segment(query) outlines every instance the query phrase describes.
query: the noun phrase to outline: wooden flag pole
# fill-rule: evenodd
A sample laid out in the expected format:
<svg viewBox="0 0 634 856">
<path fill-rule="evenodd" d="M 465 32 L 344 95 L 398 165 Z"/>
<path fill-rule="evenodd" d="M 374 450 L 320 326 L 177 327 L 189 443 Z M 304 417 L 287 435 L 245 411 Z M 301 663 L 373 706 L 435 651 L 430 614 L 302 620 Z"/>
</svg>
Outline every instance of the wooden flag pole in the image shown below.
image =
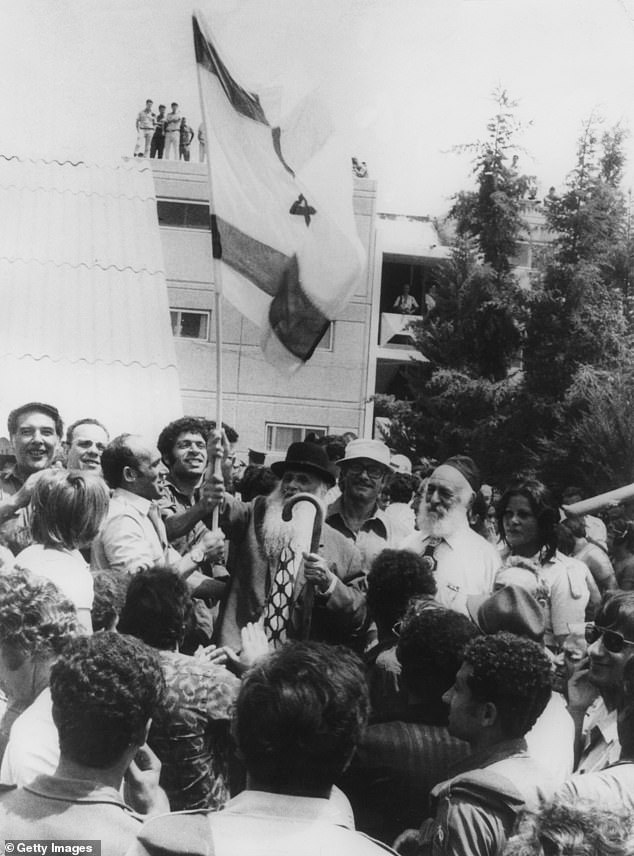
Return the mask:
<svg viewBox="0 0 634 856">
<path fill-rule="evenodd" d="M 223 294 L 222 279 L 222 274 L 220 262 L 221 252 L 220 239 L 215 226 L 215 208 L 213 200 L 213 187 L 211 163 L 212 155 L 210 147 L 211 137 L 208 131 L 208 122 L 205 107 L 201 78 L 200 65 L 196 62 L 197 75 L 200 105 L 205 135 L 205 147 L 207 167 L 209 198 L 210 222 L 210 233 L 212 244 L 212 250 L 214 285 L 214 292 L 216 375 L 216 430 L 222 432 L 223 414 L 223 403 L 222 310 L 222 298 Z M 208 444 L 208 464 L 205 479 L 211 481 L 214 475 L 222 479 L 222 454 L 217 455 L 213 443 L 213 436 Z M 218 527 L 219 521 L 219 507 L 215 507 L 212 513 L 212 524 L 214 529 Z"/>
</svg>

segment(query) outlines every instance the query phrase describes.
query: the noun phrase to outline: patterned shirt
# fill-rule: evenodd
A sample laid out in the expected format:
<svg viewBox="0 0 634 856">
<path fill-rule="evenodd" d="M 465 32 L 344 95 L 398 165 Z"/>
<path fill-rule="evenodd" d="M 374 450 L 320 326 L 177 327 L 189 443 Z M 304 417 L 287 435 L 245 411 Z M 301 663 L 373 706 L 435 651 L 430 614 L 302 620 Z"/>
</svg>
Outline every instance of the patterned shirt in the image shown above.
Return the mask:
<svg viewBox="0 0 634 856">
<path fill-rule="evenodd" d="M 171 651 L 159 651 L 167 688 L 167 694 L 163 704 L 153 719 L 148 742 L 162 762 L 160 784 L 167 793 L 172 811 L 205 808 L 216 809 L 222 807 L 229 797 L 228 784 L 228 768 L 230 741 L 229 724 L 240 681 L 224 668 L 206 663 L 193 657 Z"/>
</svg>

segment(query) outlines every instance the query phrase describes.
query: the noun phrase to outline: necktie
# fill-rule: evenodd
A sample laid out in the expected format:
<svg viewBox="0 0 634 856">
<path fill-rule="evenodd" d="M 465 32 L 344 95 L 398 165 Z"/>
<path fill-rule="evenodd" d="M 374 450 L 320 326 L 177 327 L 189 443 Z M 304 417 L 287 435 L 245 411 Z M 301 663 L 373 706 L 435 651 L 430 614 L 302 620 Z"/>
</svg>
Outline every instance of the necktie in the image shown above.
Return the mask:
<svg viewBox="0 0 634 856">
<path fill-rule="evenodd" d="M 294 554 L 292 549 L 287 546 L 281 552 L 279 563 L 271 584 L 271 588 L 264 610 L 264 627 L 268 638 L 274 648 L 280 647 L 287 639 L 287 627 L 290 615 L 291 603 L 294 586 Z"/>
<path fill-rule="evenodd" d="M 148 511 L 147 516 L 156 532 L 162 549 L 163 551 L 167 546 L 167 540 L 165 528 L 163 521 L 162 521 L 158 507 L 153 502 Z"/>
<path fill-rule="evenodd" d="M 437 561 L 435 554 L 436 549 L 441 542 L 443 538 L 431 537 L 427 539 L 427 544 L 423 553 L 422 556 L 423 563 L 426 569 L 434 572 L 437 568 Z"/>
</svg>

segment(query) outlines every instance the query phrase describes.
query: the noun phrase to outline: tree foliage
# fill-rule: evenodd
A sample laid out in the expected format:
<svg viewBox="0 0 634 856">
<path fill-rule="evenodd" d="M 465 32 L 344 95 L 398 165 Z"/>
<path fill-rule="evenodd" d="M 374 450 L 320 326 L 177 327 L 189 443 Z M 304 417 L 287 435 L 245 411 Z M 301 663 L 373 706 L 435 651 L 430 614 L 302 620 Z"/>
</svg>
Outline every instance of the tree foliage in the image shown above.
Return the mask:
<svg viewBox="0 0 634 856">
<path fill-rule="evenodd" d="M 485 263 L 491 267 L 498 277 L 508 274 L 512 266 L 512 258 L 516 253 L 518 239 L 525 228 L 521 207 L 521 202 L 527 191 L 531 178 L 518 172 L 519 150 L 517 138 L 523 127 L 514 113 L 517 105 L 503 88 L 493 92 L 498 109 L 487 125 L 487 135 L 484 140 L 456 147 L 457 151 L 474 152 L 473 171 L 476 181 L 476 189 L 457 193 L 449 216 L 455 219 L 459 236 L 473 236 L 477 241 Z"/>
<path fill-rule="evenodd" d="M 430 362 L 413 364 L 409 374 L 411 397 L 406 403 L 380 397 L 376 411 L 392 418 L 389 441 L 404 453 L 440 459 L 457 451 L 473 455 L 489 479 L 503 486 L 518 471 L 531 469 L 556 487 L 578 482 L 592 494 L 634 479 L 634 422 L 631 418 L 634 383 L 634 359 L 631 354 L 634 252 L 626 201 L 620 187 L 624 164 L 624 130 L 604 130 L 598 117 L 592 117 L 582 125 L 575 163 L 560 193 L 551 192 L 544 208 L 553 238 L 539 277 L 529 293 L 519 288 L 513 273 L 513 257 L 523 230 L 522 200 L 530 179 L 520 173 L 514 104 L 504 91 L 496 93 L 498 111 L 487 127 L 487 137 L 465 148 L 474 152 L 475 189 L 456 194 L 451 211 L 459 234 L 449 263 L 438 280 L 436 308 L 416 329 L 417 346 Z M 515 362 L 520 344 L 523 358 L 519 371 Z"/>
</svg>

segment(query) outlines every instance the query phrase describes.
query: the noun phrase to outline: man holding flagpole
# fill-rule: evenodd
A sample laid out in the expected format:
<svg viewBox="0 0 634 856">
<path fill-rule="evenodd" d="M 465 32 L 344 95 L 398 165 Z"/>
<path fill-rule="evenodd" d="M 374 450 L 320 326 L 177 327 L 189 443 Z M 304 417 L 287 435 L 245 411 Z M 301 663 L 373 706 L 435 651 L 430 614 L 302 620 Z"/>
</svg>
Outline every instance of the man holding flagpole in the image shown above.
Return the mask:
<svg viewBox="0 0 634 856">
<path fill-rule="evenodd" d="M 216 483 L 216 498 L 221 501 L 220 526 L 233 547 L 228 590 L 217 625 L 218 644 L 241 650 L 241 629 L 248 623 L 262 621 L 269 640 L 275 648 L 288 639 L 306 637 L 335 644 L 343 643 L 362 650 L 367 614 L 364 588 L 365 578 L 358 549 L 342 535 L 324 522 L 317 533 L 318 545 L 314 552 L 302 548 L 297 521 L 284 519 L 284 505 L 297 494 L 309 494 L 320 507 L 323 522 L 324 496 L 335 480 L 332 466 L 323 448 L 308 442 L 295 442 L 289 447 L 285 460 L 272 463 L 272 469 L 282 481 L 268 497 L 259 496 L 247 504 L 224 492 L 220 479 Z"/>
</svg>

